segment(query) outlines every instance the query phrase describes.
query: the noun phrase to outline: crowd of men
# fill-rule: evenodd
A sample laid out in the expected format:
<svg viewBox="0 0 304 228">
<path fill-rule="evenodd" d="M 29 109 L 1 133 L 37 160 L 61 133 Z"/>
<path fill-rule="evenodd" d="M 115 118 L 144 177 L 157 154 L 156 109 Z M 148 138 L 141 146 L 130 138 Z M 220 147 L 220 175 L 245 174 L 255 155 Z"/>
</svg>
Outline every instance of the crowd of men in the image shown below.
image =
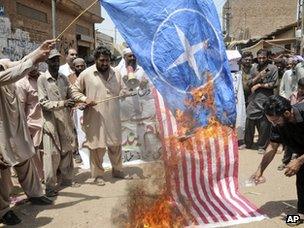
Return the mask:
<svg viewBox="0 0 304 228">
<path fill-rule="evenodd" d="M 10 194 L 12 186 L 11 176 L 12 166 L 20 184 L 32 204 L 47 205 L 54 201 L 50 198 L 58 195 L 58 190 L 65 186 L 80 187 L 74 180 L 74 162 L 82 162 L 78 152 L 84 147 L 89 149 L 91 174 L 94 184 L 101 186 L 105 185 L 103 159 L 107 151 L 112 167 L 112 174 L 114 178 L 131 179 L 123 171 L 122 161 L 121 104 L 119 99 L 112 99 L 118 97 L 127 98 L 134 95 L 128 84 L 128 73 L 135 74 L 138 81 L 137 88 L 147 87 L 148 82 L 141 68 L 137 65 L 136 58 L 128 47 L 123 53 L 123 61 L 115 68 L 111 67 L 111 53 L 106 47 L 99 47 L 94 51 L 93 60 L 89 62 L 77 57 L 77 51 L 71 47 L 66 54 L 66 63 L 60 66 L 62 56 L 54 47 L 54 40 L 43 42 L 38 49 L 16 62 L 5 59 L 0 60 L 0 209 L 0 221 L 7 225 L 14 225 L 22 222 L 10 208 Z M 298 211 L 304 219 L 304 100 L 304 60 L 298 56 L 283 55 L 272 59 L 269 51 L 262 49 L 257 52 L 256 60 L 250 52 L 243 52 L 240 62 L 241 70 L 237 72 L 241 79 L 242 91 L 238 91 L 237 100 L 244 100 L 245 112 L 238 112 L 238 115 L 245 115 L 244 135 L 239 138 L 239 147 L 256 150 L 264 156 L 260 166 L 252 178 L 257 184 L 263 181 L 263 172 L 274 157 L 280 144 L 284 144 L 284 154 L 283 163 L 278 169 L 285 170 L 286 176 L 297 175 Z M 48 67 L 47 71 L 41 73 L 38 66 L 40 62 L 45 62 Z M 258 141 L 254 142 L 256 128 L 258 132 Z M 42 183 L 46 184 L 43 191 Z M 130 104 L 135 101 L 132 97 Z M 135 106 L 131 109 L 137 110 Z"/>
<path fill-rule="evenodd" d="M 256 184 L 266 182 L 263 173 L 276 154 L 280 145 L 283 145 L 284 157 L 283 155 L 282 163 L 277 169 L 281 171 L 285 169 L 285 175 L 289 177 L 296 175 L 296 183 L 298 202 L 298 212 L 301 218 L 296 225 L 303 223 L 304 215 L 304 129 L 304 62 L 302 57 L 297 55 L 283 54 L 278 56 L 272 55 L 268 50 L 262 49 L 257 52 L 255 60 L 252 52 L 243 52 L 240 61 L 240 70 L 231 75 L 239 75 L 242 81 L 242 91 L 237 96 L 237 109 L 241 110 L 240 106 L 241 96 L 245 97 L 244 98 L 245 113 L 239 111 L 237 115 L 242 115 L 245 123 L 243 131 L 244 134 L 239 134 L 239 149 L 245 148 L 255 150 L 264 155 L 260 164 L 252 179 Z M 254 142 L 256 130 L 258 134 L 257 142 Z"/>
<path fill-rule="evenodd" d="M 113 178 L 128 179 L 132 178 L 123 172 L 122 159 L 122 145 L 120 107 L 120 100 L 112 98 L 119 97 L 126 98 L 133 94 L 122 79 L 126 79 L 130 66 L 136 77 L 137 62 L 130 48 L 124 50 L 123 61 L 119 69 L 111 67 L 111 53 L 107 48 L 100 46 L 93 52 L 94 61 L 87 64 L 83 58 L 77 58 L 77 51 L 71 47 L 66 54 L 66 64 L 60 66 L 62 56 L 54 47 L 54 40 L 44 42 L 39 48 L 18 62 L 12 62 L 7 59 L 0 60 L 0 184 L 0 221 L 7 225 L 14 225 L 22 222 L 10 208 L 10 194 L 12 186 L 11 171 L 15 171 L 19 182 L 30 202 L 37 205 L 46 205 L 54 203 L 51 197 L 57 196 L 59 190 L 66 186 L 79 187 L 81 184 L 74 182 L 74 162 L 81 162 L 81 158 L 77 152 L 84 147 L 88 148 L 90 152 L 90 161 L 91 175 L 95 184 L 101 186 L 105 185 L 104 178 L 103 157 L 107 151 L 112 167 L 112 174 Z M 39 71 L 39 62 L 45 62 L 49 68 L 44 72 Z M 147 86 L 147 78 L 138 79 L 138 87 Z M 81 138 L 79 132 L 84 132 Z M 44 189 L 42 183 L 46 184 Z"/>
<path fill-rule="evenodd" d="M 274 58 L 268 50 L 262 49 L 257 52 L 255 59 L 251 52 L 243 52 L 240 62 L 240 73 L 242 77 L 243 92 L 245 100 L 246 113 L 244 115 L 246 120 L 244 128 L 244 136 L 239 138 L 240 149 L 246 148 L 248 149 L 257 150 L 259 154 L 264 154 L 269 143 L 271 130 L 271 124 L 264 113 L 264 104 L 271 95 L 279 95 L 290 101 L 292 105 L 304 102 L 304 78 L 304 65 L 303 58 L 299 56 L 293 56 L 288 54 L 275 57 Z M 285 155 L 291 158 L 292 154 L 288 148 L 284 146 Z M 284 166 L 291 160 L 284 157 L 282 166 L 278 168 L 282 170 Z M 258 134 L 257 142 L 254 142 L 254 138 L 256 129 Z"/>
</svg>

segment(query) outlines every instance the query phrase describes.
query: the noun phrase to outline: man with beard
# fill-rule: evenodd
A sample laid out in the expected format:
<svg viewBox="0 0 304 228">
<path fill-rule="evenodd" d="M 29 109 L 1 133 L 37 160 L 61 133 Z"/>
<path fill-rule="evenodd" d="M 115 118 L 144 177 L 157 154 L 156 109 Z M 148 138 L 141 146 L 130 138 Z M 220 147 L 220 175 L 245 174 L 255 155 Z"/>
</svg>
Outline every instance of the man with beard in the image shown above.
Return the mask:
<svg viewBox="0 0 304 228">
<path fill-rule="evenodd" d="M 265 116 L 263 110 L 263 103 L 267 100 L 269 96 L 273 95 L 274 90 L 278 77 L 278 71 L 277 67 L 269 63 L 269 55 L 268 51 L 264 49 L 260 49 L 257 53 L 258 64 L 253 67 L 250 80 L 249 79 L 248 84 L 251 90 L 251 94 L 249 98 L 249 102 L 247 108 L 247 115 L 245 131 L 245 140 L 246 148 L 251 149 L 258 149 L 259 153 L 263 154 L 267 145 L 269 141 L 269 137 L 270 129 L 271 125 Z M 256 126 L 258 131 L 259 136 L 257 144 L 257 148 L 253 147 L 253 144 L 255 129 Z"/>
<path fill-rule="evenodd" d="M 82 161 L 82 159 L 79 153 L 79 152 L 82 148 L 82 145 L 85 139 L 85 136 L 82 130 L 81 121 L 80 121 L 83 117 L 83 110 L 77 109 L 75 109 L 73 114 L 76 130 L 78 142 L 78 150 L 74 152 L 74 158 L 76 163 L 81 163 Z M 81 72 L 85 70 L 86 66 L 84 59 L 80 58 L 76 58 L 73 62 L 73 68 L 75 72 L 72 74 L 68 76 L 69 83 L 72 85 L 75 84 L 75 83 Z M 80 108 L 83 105 L 79 105 Z"/>
<path fill-rule="evenodd" d="M 249 86 L 248 87 L 248 82 L 251 76 L 251 71 L 253 67 L 252 63 L 253 59 L 253 56 L 251 52 L 244 52 L 243 54 L 242 52 L 242 57 L 240 61 L 241 65 L 242 78 L 244 94 L 246 106 L 247 106 L 248 102 L 248 98 L 251 92 Z"/>
<path fill-rule="evenodd" d="M 46 189 L 46 195 L 52 197 L 58 195 L 58 192 L 55 188 L 58 180 L 57 175 L 61 178 L 61 186 L 72 186 L 73 170 L 73 152 L 76 148 L 76 137 L 73 122 L 71 115 L 71 108 L 75 106 L 75 102 L 71 97 L 71 93 L 68 81 L 66 77 L 58 72 L 60 61 L 60 53 L 54 48 L 50 53 L 48 60 L 46 62 L 48 65 L 48 71 L 40 76 L 38 79 L 38 97 L 42 108 L 44 123 L 43 130 L 44 170 Z"/>
<path fill-rule="evenodd" d="M 298 86 L 297 91 L 296 91 L 292 94 L 290 98 L 291 104 L 292 105 L 294 105 L 300 103 L 304 103 L 304 78 L 301 78 L 298 82 Z"/>
<path fill-rule="evenodd" d="M 68 76 L 68 80 L 71 85 L 73 85 L 80 74 L 86 67 L 85 61 L 81 58 L 77 58 L 73 60 L 72 64 L 72 68 L 74 71 L 75 72 L 69 75 Z M 81 134 L 82 136 L 82 132 L 78 123 L 79 123 L 79 119 L 81 115 L 82 117 L 82 111 L 80 110 L 75 110 L 73 114 L 75 126 L 75 131 Z M 80 157 L 79 152 L 78 150 L 73 153 L 75 161 L 78 164 L 82 162 L 81 155 Z M 78 141 L 78 145 L 82 143 L 80 142 L 79 142 L 80 136 L 79 138 L 79 134 L 77 134 Z"/>
<path fill-rule="evenodd" d="M 122 133 L 123 147 L 122 149 L 126 157 L 133 157 L 133 159 L 146 160 L 152 160 L 161 148 L 159 139 L 146 130 L 156 126 L 155 109 L 154 99 L 151 92 L 151 86 L 143 69 L 137 63 L 136 57 L 130 48 L 125 48 L 123 51 L 123 60 L 116 68 L 118 75 L 123 81 L 123 87 L 126 91 L 132 89 L 138 91 L 137 95 L 130 97 L 121 100 L 120 104 L 121 108 Z M 130 88 L 129 75 L 137 81 L 135 85 L 131 84 L 131 86 L 136 88 Z M 149 146 L 149 141 L 153 142 L 153 147 Z"/>
<path fill-rule="evenodd" d="M 77 52 L 74 48 L 70 48 L 65 54 L 66 54 L 66 64 L 62 65 L 59 69 L 59 73 L 62 74 L 67 77 L 71 74 L 74 73 L 73 66 L 73 62 L 77 57 Z"/>
<path fill-rule="evenodd" d="M 121 153 L 121 129 L 120 112 L 119 99 L 113 99 L 105 102 L 101 102 L 102 100 L 112 98 L 123 94 L 121 80 L 110 66 L 111 52 L 106 48 L 101 46 L 96 49 L 94 54 L 95 64 L 83 71 L 77 79 L 72 89 L 74 99 L 81 102 L 86 103 L 87 106 L 84 111 L 83 122 L 83 128 L 86 135 L 86 140 L 82 146 L 89 148 L 90 154 L 91 175 L 97 185 L 102 186 L 106 184 L 103 179 L 104 169 L 102 165 L 104 156 L 107 149 L 112 167 L 112 176 L 118 178 L 125 178 L 125 174 L 123 172 Z"/>
<path fill-rule="evenodd" d="M 257 184 L 264 182 L 263 173 L 274 157 L 277 152 L 279 145 L 282 144 L 292 149 L 298 156 L 298 158 L 292 160 L 286 165 L 285 175 L 289 177 L 296 175 L 296 183 L 298 202 L 298 212 L 301 219 L 298 223 L 303 223 L 304 215 L 304 144 L 304 104 L 302 103 L 292 106 L 289 100 L 282 97 L 273 95 L 267 99 L 264 105 L 264 109 L 267 119 L 271 122 L 272 126 L 270 137 L 270 143 L 255 174 L 252 176 L 252 180 Z"/>
<path fill-rule="evenodd" d="M 37 81 L 40 74 L 38 70 L 38 66 L 35 66 L 33 70 L 29 72 L 27 76 L 16 83 L 17 91 L 19 95 L 19 98 L 27 120 L 27 125 L 37 154 L 33 157 L 40 179 L 43 179 L 43 173 L 42 152 L 40 151 L 42 144 L 42 128 L 43 124 L 42 113 L 41 107 L 38 101 L 38 94 Z"/>
<path fill-rule="evenodd" d="M 73 60 L 73 64 L 72 68 L 74 71 L 74 73 L 70 74 L 68 77 L 70 84 L 74 85 L 73 84 L 77 81 L 76 80 L 80 74 L 81 72 L 85 70 L 86 66 L 85 60 L 81 58 L 75 58 L 77 59 Z"/>
<path fill-rule="evenodd" d="M 8 60 L 1 60 L 1 64 L 0 81 L 0 153 L 0 223 L 7 225 L 15 225 L 21 222 L 21 221 L 9 207 L 10 203 L 9 197 L 10 191 L 10 167 L 14 167 L 18 177 L 19 182 L 29 199 L 32 203 L 41 205 L 52 204 L 51 200 L 43 196 L 43 190 L 33 163 L 31 157 L 33 157 L 35 152 L 26 123 L 26 119 L 18 98 L 16 94 L 15 82 L 24 77 L 31 70 L 33 65 L 44 61 L 47 57 L 51 49 L 54 44 L 54 40 L 50 40 L 44 42 L 40 47 L 17 63 L 13 63 Z"/>
<path fill-rule="evenodd" d="M 297 90 L 297 86 L 298 80 L 295 73 L 295 61 L 293 58 L 289 58 L 288 60 L 287 58 L 286 69 L 286 70 L 283 75 L 282 79 L 280 83 L 280 87 L 279 94 L 287 99 L 290 99 L 290 96 Z"/>
<path fill-rule="evenodd" d="M 304 103 L 304 78 L 301 78 L 298 82 L 298 89 L 291 95 L 289 100 L 290 100 L 291 105 L 295 105 L 300 103 Z M 285 147 L 284 151 L 284 155 L 282 161 L 282 163 L 278 168 L 279 171 L 282 171 L 291 160 L 292 158 L 296 157 L 296 154 L 291 150 L 293 149 L 289 147 Z"/>
</svg>

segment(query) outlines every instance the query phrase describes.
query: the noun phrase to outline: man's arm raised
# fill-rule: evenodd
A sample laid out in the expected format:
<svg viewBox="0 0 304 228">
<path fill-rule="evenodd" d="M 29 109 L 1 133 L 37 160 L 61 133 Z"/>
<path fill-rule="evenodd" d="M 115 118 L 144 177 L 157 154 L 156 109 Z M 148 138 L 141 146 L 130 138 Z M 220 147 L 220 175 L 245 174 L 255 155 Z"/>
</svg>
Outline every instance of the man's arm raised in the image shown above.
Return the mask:
<svg viewBox="0 0 304 228">
<path fill-rule="evenodd" d="M 55 41 L 56 40 L 47 40 L 35 50 L 24 58 L 24 61 L 22 61 L 15 66 L 7 69 L 4 71 L 0 72 L 0 86 L 4 86 L 15 82 L 19 80 L 25 76 L 31 69 L 34 64 L 45 61 L 49 54 L 50 50 L 54 47 Z"/>
</svg>

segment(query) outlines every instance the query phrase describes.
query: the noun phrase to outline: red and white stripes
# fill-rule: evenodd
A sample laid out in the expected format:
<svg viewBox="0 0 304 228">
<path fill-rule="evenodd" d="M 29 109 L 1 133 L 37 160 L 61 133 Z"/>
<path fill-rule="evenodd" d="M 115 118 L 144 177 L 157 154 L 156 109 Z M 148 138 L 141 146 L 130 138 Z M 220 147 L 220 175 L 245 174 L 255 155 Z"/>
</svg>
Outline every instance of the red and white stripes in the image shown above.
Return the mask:
<svg viewBox="0 0 304 228">
<path fill-rule="evenodd" d="M 164 142 L 163 143 L 165 150 L 164 158 L 165 162 L 170 158 L 178 157 L 179 161 L 176 169 L 172 170 L 166 175 L 167 183 L 170 187 L 172 196 L 179 210 L 188 222 L 184 225 L 211 227 L 225 226 L 262 220 L 266 218 L 258 212 L 256 207 L 240 194 L 238 187 L 238 151 L 236 138 L 232 135 L 226 136 L 218 136 L 214 138 L 196 139 L 191 139 L 194 146 L 193 151 L 189 151 L 182 146 L 176 146 L 172 148 Z M 159 123 L 160 133 L 163 140 L 175 134 L 177 130 L 177 125 L 174 117 L 166 107 L 160 94 L 155 90 L 153 91 L 155 102 L 157 119 Z"/>
</svg>

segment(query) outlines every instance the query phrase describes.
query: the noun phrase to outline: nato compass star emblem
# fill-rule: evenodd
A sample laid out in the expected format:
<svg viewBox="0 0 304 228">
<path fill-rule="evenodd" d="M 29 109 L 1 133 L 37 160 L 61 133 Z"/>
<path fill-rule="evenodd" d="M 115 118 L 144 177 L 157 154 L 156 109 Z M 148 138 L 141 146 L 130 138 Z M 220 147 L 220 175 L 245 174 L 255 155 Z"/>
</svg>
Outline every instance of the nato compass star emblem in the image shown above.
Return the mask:
<svg viewBox="0 0 304 228">
<path fill-rule="evenodd" d="M 223 67 L 222 64 L 224 60 L 222 49 L 223 48 L 220 37 L 220 32 L 217 31 L 204 14 L 197 10 L 191 9 L 179 9 L 170 14 L 159 26 L 156 32 L 152 43 L 151 54 L 152 64 L 154 69 L 157 74 L 158 80 L 161 80 L 167 84 L 170 88 L 182 93 L 187 93 L 188 88 L 203 86 L 207 79 L 203 77 L 208 70 L 213 76 L 213 81 L 221 72 Z"/>
</svg>

